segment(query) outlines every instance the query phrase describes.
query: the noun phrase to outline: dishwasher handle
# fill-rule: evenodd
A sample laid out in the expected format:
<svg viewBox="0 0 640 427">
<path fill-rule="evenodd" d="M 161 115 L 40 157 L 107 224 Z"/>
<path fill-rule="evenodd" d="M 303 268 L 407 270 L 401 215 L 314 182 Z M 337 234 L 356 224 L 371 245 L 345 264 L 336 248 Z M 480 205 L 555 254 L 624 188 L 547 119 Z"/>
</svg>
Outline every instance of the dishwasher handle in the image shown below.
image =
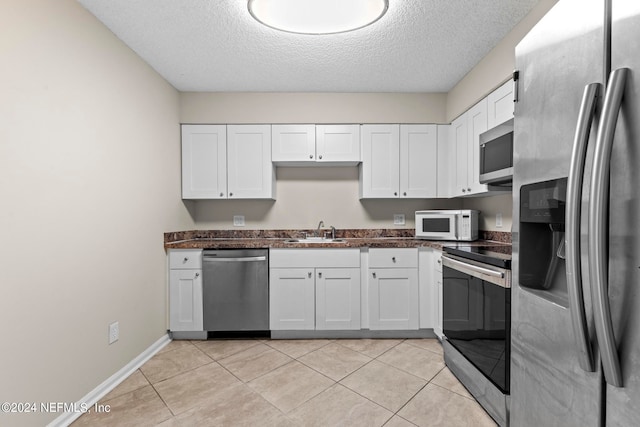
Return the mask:
<svg viewBox="0 0 640 427">
<path fill-rule="evenodd" d="M 203 262 L 247 262 L 266 261 L 266 256 L 239 257 L 223 257 L 211 256 L 203 255 Z"/>
</svg>

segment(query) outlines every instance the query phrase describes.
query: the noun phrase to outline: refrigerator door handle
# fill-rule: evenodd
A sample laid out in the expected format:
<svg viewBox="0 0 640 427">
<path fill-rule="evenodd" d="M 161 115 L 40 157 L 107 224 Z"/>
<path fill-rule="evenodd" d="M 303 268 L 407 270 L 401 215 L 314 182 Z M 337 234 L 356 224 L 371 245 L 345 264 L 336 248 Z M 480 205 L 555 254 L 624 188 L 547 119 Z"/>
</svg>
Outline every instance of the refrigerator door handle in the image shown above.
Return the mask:
<svg viewBox="0 0 640 427">
<path fill-rule="evenodd" d="M 573 145 L 567 189 L 566 220 L 566 233 L 565 248 L 567 285 L 573 329 L 577 347 L 577 356 L 581 368 L 588 372 L 595 371 L 594 360 L 589 337 L 582 285 L 580 232 L 581 214 L 582 190 L 587 147 L 595 111 L 596 102 L 600 89 L 600 83 L 592 83 L 585 86 L 579 113 Z"/>
<path fill-rule="evenodd" d="M 620 364 L 615 341 L 608 294 L 608 226 L 609 178 L 611 153 L 616 126 L 624 92 L 628 69 L 620 68 L 611 73 L 604 100 L 602 115 L 602 122 L 597 134 L 590 191 L 589 224 L 589 259 L 596 334 L 600 351 L 604 375 L 608 384 L 618 387 L 623 387 Z"/>
</svg>

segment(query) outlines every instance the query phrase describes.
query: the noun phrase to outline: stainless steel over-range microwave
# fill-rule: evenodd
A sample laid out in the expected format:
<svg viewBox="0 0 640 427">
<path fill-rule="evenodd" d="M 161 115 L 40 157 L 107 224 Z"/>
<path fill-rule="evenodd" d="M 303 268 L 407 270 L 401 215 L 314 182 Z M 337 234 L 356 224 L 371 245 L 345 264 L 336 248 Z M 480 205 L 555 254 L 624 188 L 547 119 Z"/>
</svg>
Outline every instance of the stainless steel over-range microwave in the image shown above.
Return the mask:
<svg viewBox="0 0 640 427">
<path fill-rule="evenodd" d="M 478 219 L 479 211 L 475 210 L 424 210 L 415 212 L 415 237 L 419 239 L 438 240 L 472 241 L 478 239 Z"/>
<path fill-rule="evenodd" d="M 511 185 L 513 174 L 513 144 L 514 120 L 511 119 L 481 134 L 479 138 L 480 150 L 479 180 L 481 184 L 504 185 Z"/>
</svg>

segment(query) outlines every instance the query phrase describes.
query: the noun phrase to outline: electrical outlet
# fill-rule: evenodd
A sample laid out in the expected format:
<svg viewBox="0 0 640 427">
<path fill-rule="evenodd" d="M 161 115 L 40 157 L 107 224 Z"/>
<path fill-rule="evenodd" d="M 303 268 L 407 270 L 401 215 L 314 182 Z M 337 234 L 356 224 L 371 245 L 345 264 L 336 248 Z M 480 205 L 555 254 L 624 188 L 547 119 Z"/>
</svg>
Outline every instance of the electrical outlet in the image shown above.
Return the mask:
<svg viewBox="0 0 640 427">
<path fill-rule="evenodd" d="M 405 215 L 403 214 L 394 214 L 393 218 L 394 224 L 395 225 L 405 225 Z"/>
<path fill-rule="evenodd" d="M 111 344 L 115 342 L 119 339 L 119 324 L 118 322 L 114 322 L 109 325 L 109 344 Z"/>
<path fill-rule="evenodd" d="M 244 215 L 234 215 L 233 218 L 233 225 L 236 226 L 245 226 L 245 219 Z"/>
<path fill-rule="evenodd" d="M 496 216 L 495 220 L 495 224 L 496 228 L 501 228 L 503 225 L 502 217 L 502 213 L 497 213 Z"/>
</svg>

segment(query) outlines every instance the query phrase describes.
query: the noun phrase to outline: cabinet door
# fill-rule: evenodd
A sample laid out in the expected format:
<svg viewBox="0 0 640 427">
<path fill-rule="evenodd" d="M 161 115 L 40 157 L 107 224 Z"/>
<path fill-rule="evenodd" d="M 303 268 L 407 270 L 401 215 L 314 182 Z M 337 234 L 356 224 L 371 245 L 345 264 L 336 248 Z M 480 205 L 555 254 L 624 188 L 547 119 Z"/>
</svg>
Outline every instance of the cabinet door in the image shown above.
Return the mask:
<svg viewBox="0 0 640 427">
<path fill-rule="evenodd" d="M 247 199 L 274 198 L 275 171 L 271 159 L 271 132 L 270 125 L 228 125 L 228 182 L 229 198 L 240 199 Z"/>
<path fill-rule="evenodd" d="M 453 173 L 455 170 L 455 158 L 454 158 L 450 136 L 451 125 L 437 125 L 437 198 L 448 198 L 452 196 L 452 185 L 454 178 Z"/>
<path fill-rule="evenodd" d="M 406 269 L 370 269 L 370 288 L 369 292 L 370 304 L 370 329 L 375 330 L 401 330 L 418 329 L 419 324 L 418 273 L 416 267 Z"/>
<path fill-rule="evenodd" d="M 437 295 L 435 287 L 434 274 L 434 259 L 436 250 L 431 248 L 419 248 L 418 253 L 418 269 L 419 291 L 419 326 L 421 329 L 434 328 L 435 320 L 435 314 L 434 310 L 435 306 L 434 300 L 436 299 Z"/>
<path fill-rule="evenodd" d="M 316 296 L 316 330 L 360 330 L 360 269 L 355 268 L 340 269 L 336 268 L 316 269 L 316 282 L 315 286 Z"/>
<path fill-rule="evenodd" d="M 314 125 L 310 124 L 302 125 L 272 125 L 272 162 L 314 162 L 316 154 L 316 130 Z"/>
<path fill-rule="evenodd" d="M 436 125 L 400 125 L 400 198 L 435 198 L 437 194 L 437 130 Z"/>
<path fill-rule="evenodd" d="M 170 270 L 169 284 L 170 328 L 171 331 L 203 331 L 203 310 L 202 287 L 202 277 L 201 270 L 194 270 L 185 269 L 183 270 Z"/>
<path fill-rule="evenodd" d="M 487 99 L 488 105 L 487 118 L 488 130 L 514 117 L 514 84 L 513 80 L 509 80 L 490 94 L 488 95 Z"/>
<path fill-rule="evenodd" d="M 450 132 L 451 142 L 451 146 L 455 151 L 455 164 L 454 185 L 452 189 L 452 197 L 466 195 L 467 191 L 467 187 L 469 170 L 469 158 L 468 149 L 469 145 L 468 140 L 469 135 L 468 126 L 468 112 L 464 114 L 452 122 Z"/>
<path fill-rule="evenodd" d="M 434 259 L 435 259 L 433 275 L 435 284 L 435 297 L 433 310 L 435 314 L 434 323 L 434 332 L 441 340 L 443 337 L 443 291 L 442 286 L 443 282 L 442 263 L 442 252 L 438 251 L 435 251 Z"/>
<path fill-rule="evenodd" d="M 226 138 L 226 125 L 182 125 L 182 199 L 218 199 L 227 197 Z"/>
<path fill-rule="evenodd" d="M 360 167 L 360 198 L 399 198 L 399 125 L 362 125 L 361 129 L 362 145 L 362 163 Z"/>
<path fill-rule="evenodd" d="M 360 161 L 360 125 L 315 125 L 316 137 L 316 150 L 318 162 L 349 162 L 356 163 Z"/>
<path fill-rule="evenodd" d="M 270 269 L 270 290 L 269 294 L 270 304 L 270 330 L 313 330 L 315 326 L 315 311 L 314 290 L 315 286 L 314 269 L 310 268 L 280 269 Z"/>
<path fill-rule="evenodd" d="M 468 169 L 469 173 L 468 177 L 467 194 L 476 194 L 488 192 L 488 185 L 480 184 L 479 179 L 479 158 L 480 154 L 479 135 L 487 130 L 487 99 L 485 98 L 467 112 L 468 116 L 469 148 L 468 147 L 469 164 Z"/>
</svg>

